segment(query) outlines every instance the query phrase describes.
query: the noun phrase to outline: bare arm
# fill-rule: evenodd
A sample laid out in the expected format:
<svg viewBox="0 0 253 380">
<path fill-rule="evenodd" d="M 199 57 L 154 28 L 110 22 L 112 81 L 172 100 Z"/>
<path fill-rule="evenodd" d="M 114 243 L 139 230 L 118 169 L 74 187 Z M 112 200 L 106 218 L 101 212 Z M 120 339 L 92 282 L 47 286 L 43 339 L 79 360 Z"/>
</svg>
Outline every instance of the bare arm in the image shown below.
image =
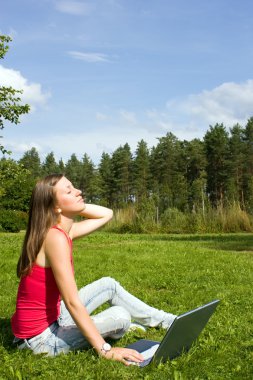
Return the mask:
<svg viewBox="0 0 253 380">
<path fill-rule="evenodd" d="M 109 221 L 110 221 L 113 215 L 113 211 L 111 209 L 101 206 L 90 204 L 86 204 L 84 210 L 79 215 L 87 219 L 82 221 L 74 223 L 70 231 L 70 235 L 72 239 L 78 238 L 87 235 L 101 227 Z"/>
<path fill-rule="evenodd" d="M 108 359 L 113 359 L 122 362 L 127 365 L 126 359 L 138 362 L 142 361 L 142 356 L 137 351 L 124 348 L 114 348 L 105 354 L 101 350 L 102 346 L 105 342 L 88 313 L 86 309 L 82 304 L 78 296 L 78 292 L 71 266 L 70 257 L 69 246 L 65 236 L 57 230 L 51 229 L 47 235 L 45 245 L 45 253 L 53 272 L 58 288 L 67 308 L 76 324 L 82 333 L 91 345 L 97 352 L 99 355 L 103 355 Z"/>
</svg>

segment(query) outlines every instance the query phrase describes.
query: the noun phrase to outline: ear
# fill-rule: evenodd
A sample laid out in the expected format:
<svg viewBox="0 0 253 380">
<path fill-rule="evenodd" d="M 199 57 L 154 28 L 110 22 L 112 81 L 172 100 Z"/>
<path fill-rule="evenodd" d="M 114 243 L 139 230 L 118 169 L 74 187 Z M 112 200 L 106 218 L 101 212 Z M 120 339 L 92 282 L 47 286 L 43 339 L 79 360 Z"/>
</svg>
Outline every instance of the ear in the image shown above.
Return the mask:
<svg viewBox="0 0 253 380">
<path fill-rule="evenodd" d="M 61 208 L 57 207 L 54 208 L 56 209 L 54 209 L 57 214 L 61 214 L 62 211 Z"/>
</svg>

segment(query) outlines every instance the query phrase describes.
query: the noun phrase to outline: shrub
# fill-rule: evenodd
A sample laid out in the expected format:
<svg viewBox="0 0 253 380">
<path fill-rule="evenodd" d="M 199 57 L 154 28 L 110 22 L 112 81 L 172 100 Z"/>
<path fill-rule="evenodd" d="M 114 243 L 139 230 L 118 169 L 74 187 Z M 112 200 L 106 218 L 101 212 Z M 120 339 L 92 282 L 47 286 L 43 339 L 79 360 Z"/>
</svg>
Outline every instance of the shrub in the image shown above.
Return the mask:
<svg viewBox="0 0 253 380">
<path fill-rule="evenodd" d="M 222 224 L 221 213 L 216 209 L 210 208 L 204 213 L 206 214 L 198 213 L 196 215 L 196 232 L 199 233 L 221 233 L 222 231 Z"/>
<path fill-rule="evenodd" d="M 25 224 L 24 220 L 25 220 L 23 213 L 22 213 L 18 211 L 2 209 L 0 211 L 0 229 L 1 231 L 12 232 L 19 232 L 23 227 L 24 229 Z"/>
<path fill-rule="evenodd" d="M 161 219 L 162 231 L 168 233 L 177 233 L 190 232 L 194 232 L 192 229 L 192 224 L 191 226 L 190 219 L 192 218 L 190 214 L 184 213 L 176 208 L 169 208 L 165 210 L 166 211 L 162 214 Z"/>
<path fill-rule="evenodd" d="M 144 233 L 145 231 L 143 227 L 140 223 L 132 222 L 134 223 L 124 223 L 120 225 L 117 227 L 115 232 L 120 233 Z"/>
<path fill-rule="evenodd" d="M 25 230 L 27 228 L 28 218 L 28 214 L 26 212 L 22 211 L 14 211 L 16 214 L 19 220 L 20 225 L 20 229 L 23 230 Z"/>
</svg>

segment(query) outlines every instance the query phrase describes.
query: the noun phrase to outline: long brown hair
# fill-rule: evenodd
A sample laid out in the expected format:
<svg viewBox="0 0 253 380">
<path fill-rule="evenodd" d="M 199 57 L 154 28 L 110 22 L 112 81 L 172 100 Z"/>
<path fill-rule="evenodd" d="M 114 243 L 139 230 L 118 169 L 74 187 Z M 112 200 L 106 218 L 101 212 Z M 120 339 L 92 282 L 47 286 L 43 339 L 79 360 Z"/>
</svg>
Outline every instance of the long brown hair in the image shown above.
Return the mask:
<svg viewBox="0 0 253 380">
<path fill-rule="evenodd" d="M 59 214 L 55 211 L 56 199 L 54 187 L 63 176 L 63 174 L 53 174 L 47 176 L 36 184 L 33 190 L 30 202 L 28 224 L 26 232 L 20 257 L 17 266 L 17 276 L 20 277 L 29 274 L 44 241 L 47 232 L 49 228 L 56 224 Z"/>
</svg>

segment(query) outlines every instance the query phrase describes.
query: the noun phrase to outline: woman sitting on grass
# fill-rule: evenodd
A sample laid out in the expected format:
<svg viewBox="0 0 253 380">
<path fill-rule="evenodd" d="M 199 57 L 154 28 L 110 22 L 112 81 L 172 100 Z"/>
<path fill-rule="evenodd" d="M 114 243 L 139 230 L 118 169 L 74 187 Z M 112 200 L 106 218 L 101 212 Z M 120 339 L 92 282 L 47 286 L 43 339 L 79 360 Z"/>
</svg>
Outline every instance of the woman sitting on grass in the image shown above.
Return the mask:
<svg viewBox="0 0 253 380">
<path fill-rule="evenodd" d="M 132 320 L 144 326 L 160 326 L 166 329 L 170 326 L 174 319 L 175 315 L 150 307 L 129 293 L 117 282 L 113 279 L 108 277 L 98 280 L 84 287 L 78 292 L 75 280 L 72 253 L 72 240 L 86 235 L 98 229 L 112 218 L 112 210 L 104 207 L 85 203 L 81 195 L 81 191 L 74 188 L 70 181 L 62 175 L 57 174 L 48 176 L 36 184 L 31 199 L 28 226 L 24 240 L 22 252 L 17 265 L 17 274 L 20 279 L 17 297 L 16 310 L 12 318 L 12 329 L 15 336 L 14 342 L 21 349 L 28 348 L 37 354 L 42 353 L 53 356 L 75 350 L 84 348 L 93 347 L 98 354 L 108 359 L 116 360 L 128 365 L 128 360 L 139 363 L 144 359 L 137 351 L 125 348 L 113 347 L 106 343 L 105 338 L 118 339 L 129 330 Z M 96 315 L 90 316 L 93 311 L 105 302 L 109 302 L 112 306 Z M 85 219 L 74 223 L 74 218 L 79 215 Z"/>
</svg>

